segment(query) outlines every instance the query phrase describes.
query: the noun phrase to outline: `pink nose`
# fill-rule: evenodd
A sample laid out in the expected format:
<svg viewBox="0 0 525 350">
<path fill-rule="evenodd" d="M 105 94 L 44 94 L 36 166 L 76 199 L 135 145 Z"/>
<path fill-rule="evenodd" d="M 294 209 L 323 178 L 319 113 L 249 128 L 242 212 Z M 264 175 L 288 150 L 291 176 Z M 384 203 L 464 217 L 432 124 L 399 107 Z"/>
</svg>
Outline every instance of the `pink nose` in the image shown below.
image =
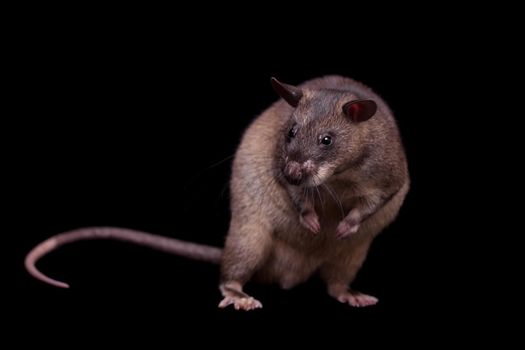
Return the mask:
<svg viewBox="0 0 525 350">
<path fill-rule="evenodd" d="M 287 181 L 291 183 L 292 184 L 298 184 L 302 181 L 303 175 L 302 167 L 299 163 L 294 161 L 291 161 L 286 164 L 284 171 L 284 175 Z"/>
</svg>

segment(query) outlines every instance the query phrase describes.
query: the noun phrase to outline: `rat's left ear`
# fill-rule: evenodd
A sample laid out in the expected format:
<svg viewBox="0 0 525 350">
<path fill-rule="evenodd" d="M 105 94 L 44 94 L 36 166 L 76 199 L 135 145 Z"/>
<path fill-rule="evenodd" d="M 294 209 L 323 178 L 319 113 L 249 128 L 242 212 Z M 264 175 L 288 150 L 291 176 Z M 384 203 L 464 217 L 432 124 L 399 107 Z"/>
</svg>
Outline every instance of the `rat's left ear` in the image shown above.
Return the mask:
<svg viewBox="0 0 525 350">
<path fill-rule="evenodd" d="M 375 114 L 377 110 L 377 106 L 375 102 L 371 100 L 355 100 L 357 101 L 352 101 L 345 104 L 342 109 L 344 114 L 348 117 L 354 122 L 362 122 L 367 120 L 371 118 Z"/>
</svg>

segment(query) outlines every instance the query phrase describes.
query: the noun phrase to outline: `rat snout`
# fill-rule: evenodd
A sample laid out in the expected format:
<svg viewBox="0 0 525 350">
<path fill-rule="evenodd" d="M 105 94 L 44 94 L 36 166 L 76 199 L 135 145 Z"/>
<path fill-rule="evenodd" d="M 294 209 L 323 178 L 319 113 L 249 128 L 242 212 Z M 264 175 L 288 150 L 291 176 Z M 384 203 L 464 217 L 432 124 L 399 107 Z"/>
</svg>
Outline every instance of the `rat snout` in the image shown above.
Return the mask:
<svg viewBox="0 0 525 350">
<path fill-rule="evenodd" d="M 283 173 L 285 178 L 290 184 L 295 185 L 300 185 L 303 179 L 303 171 L 302 171 L 300 163 L 299 163 L 295 161 L 289 161 L 285 166 Z"/>
<path fill-rule="evenodd" d="M 302 164 L 296 161 L 289 161 L 287 162 L 283 171 L 283 174 L 287 182 L 293 185 L 298 185 L 302 184 L 305 180 L 315 172 L 316 168 L 312 161 L 309 160 L 302 163 Z"/>
</svg>

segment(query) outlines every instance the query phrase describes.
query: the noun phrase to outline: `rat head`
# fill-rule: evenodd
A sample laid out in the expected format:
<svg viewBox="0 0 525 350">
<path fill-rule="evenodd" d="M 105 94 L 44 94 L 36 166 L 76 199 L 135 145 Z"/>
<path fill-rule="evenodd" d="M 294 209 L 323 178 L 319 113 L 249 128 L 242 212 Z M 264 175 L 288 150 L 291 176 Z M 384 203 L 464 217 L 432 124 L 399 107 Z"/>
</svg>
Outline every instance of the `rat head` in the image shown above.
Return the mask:
<svg viewBox="0 0 525 350">
<path fill-rule="evenodd" d="M 282 131 L 282 147 L 278 148 L 277 166 L 282 177 L 290 184 L 310 187 L 321 185 L 336 172 L 340 171 L 355 159 L 359 159 L 360 145 L 365 123 L 376 113 L 377 105 L 373 100 L 357 100 L 351 92 L 339 90 L 321 89 L 302 89 L 282 83 L 272 77 L 272 85 L 274 89 L 288 104 L 294 108 Z"/>
</svg>

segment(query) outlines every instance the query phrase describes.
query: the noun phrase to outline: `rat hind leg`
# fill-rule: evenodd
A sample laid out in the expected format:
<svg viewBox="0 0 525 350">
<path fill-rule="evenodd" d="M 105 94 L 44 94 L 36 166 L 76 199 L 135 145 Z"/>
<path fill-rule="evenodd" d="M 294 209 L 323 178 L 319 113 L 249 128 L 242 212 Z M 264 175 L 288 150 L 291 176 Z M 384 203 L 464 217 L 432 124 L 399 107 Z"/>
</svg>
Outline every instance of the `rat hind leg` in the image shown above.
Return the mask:
<svg viewBox="0 0 525 350">
<path fill-rule="evenodd" d="M 241 283 L 233 281 L 221 283 L 220 288 L 221 292 L 224 298 L 222 300 L 219 304 L 219 308 L 224 308 L 231 305 L 237 310 L 243 310 L 247 311 L 259 308 L 262 308 L 262 303 L 256 299 L 243 292 Z"/>
<path fill-rule="evenodd" d="M 372 238 L 373 237 L 355 241 L 345 258 L 335 260 L 324 265 L 321 269 L 321 276 L 327 284 L 327 288 L 328 294 L 342 303 L 348 304 L 354 307 L 361 307 L 374 305 L 379 301 L 376 297 L 359 292 L 350 288 L 350 285 L 353 281 L 357 273 L 361 267 L 366 257 Z"/>
<path fill-rule="evenodd" d="M 263 307 L 261 302 L 247 294 L 243 290 L 243 286 L 264 263 L 267 257 L 271 241 L 271 235 L 262 228 L 262 225 L 255 223 L 254 224 L 246 223 L 239 224 L 236 220 L 233 220 L 230 227 L 230 231 L 226 240 L 222 258 L 221 271 L 221 280 L 220 289 L 224 299 L 219 304 L 220 309 L 232 305 L 237 310 L 251 310 Z"/>
</svg>

